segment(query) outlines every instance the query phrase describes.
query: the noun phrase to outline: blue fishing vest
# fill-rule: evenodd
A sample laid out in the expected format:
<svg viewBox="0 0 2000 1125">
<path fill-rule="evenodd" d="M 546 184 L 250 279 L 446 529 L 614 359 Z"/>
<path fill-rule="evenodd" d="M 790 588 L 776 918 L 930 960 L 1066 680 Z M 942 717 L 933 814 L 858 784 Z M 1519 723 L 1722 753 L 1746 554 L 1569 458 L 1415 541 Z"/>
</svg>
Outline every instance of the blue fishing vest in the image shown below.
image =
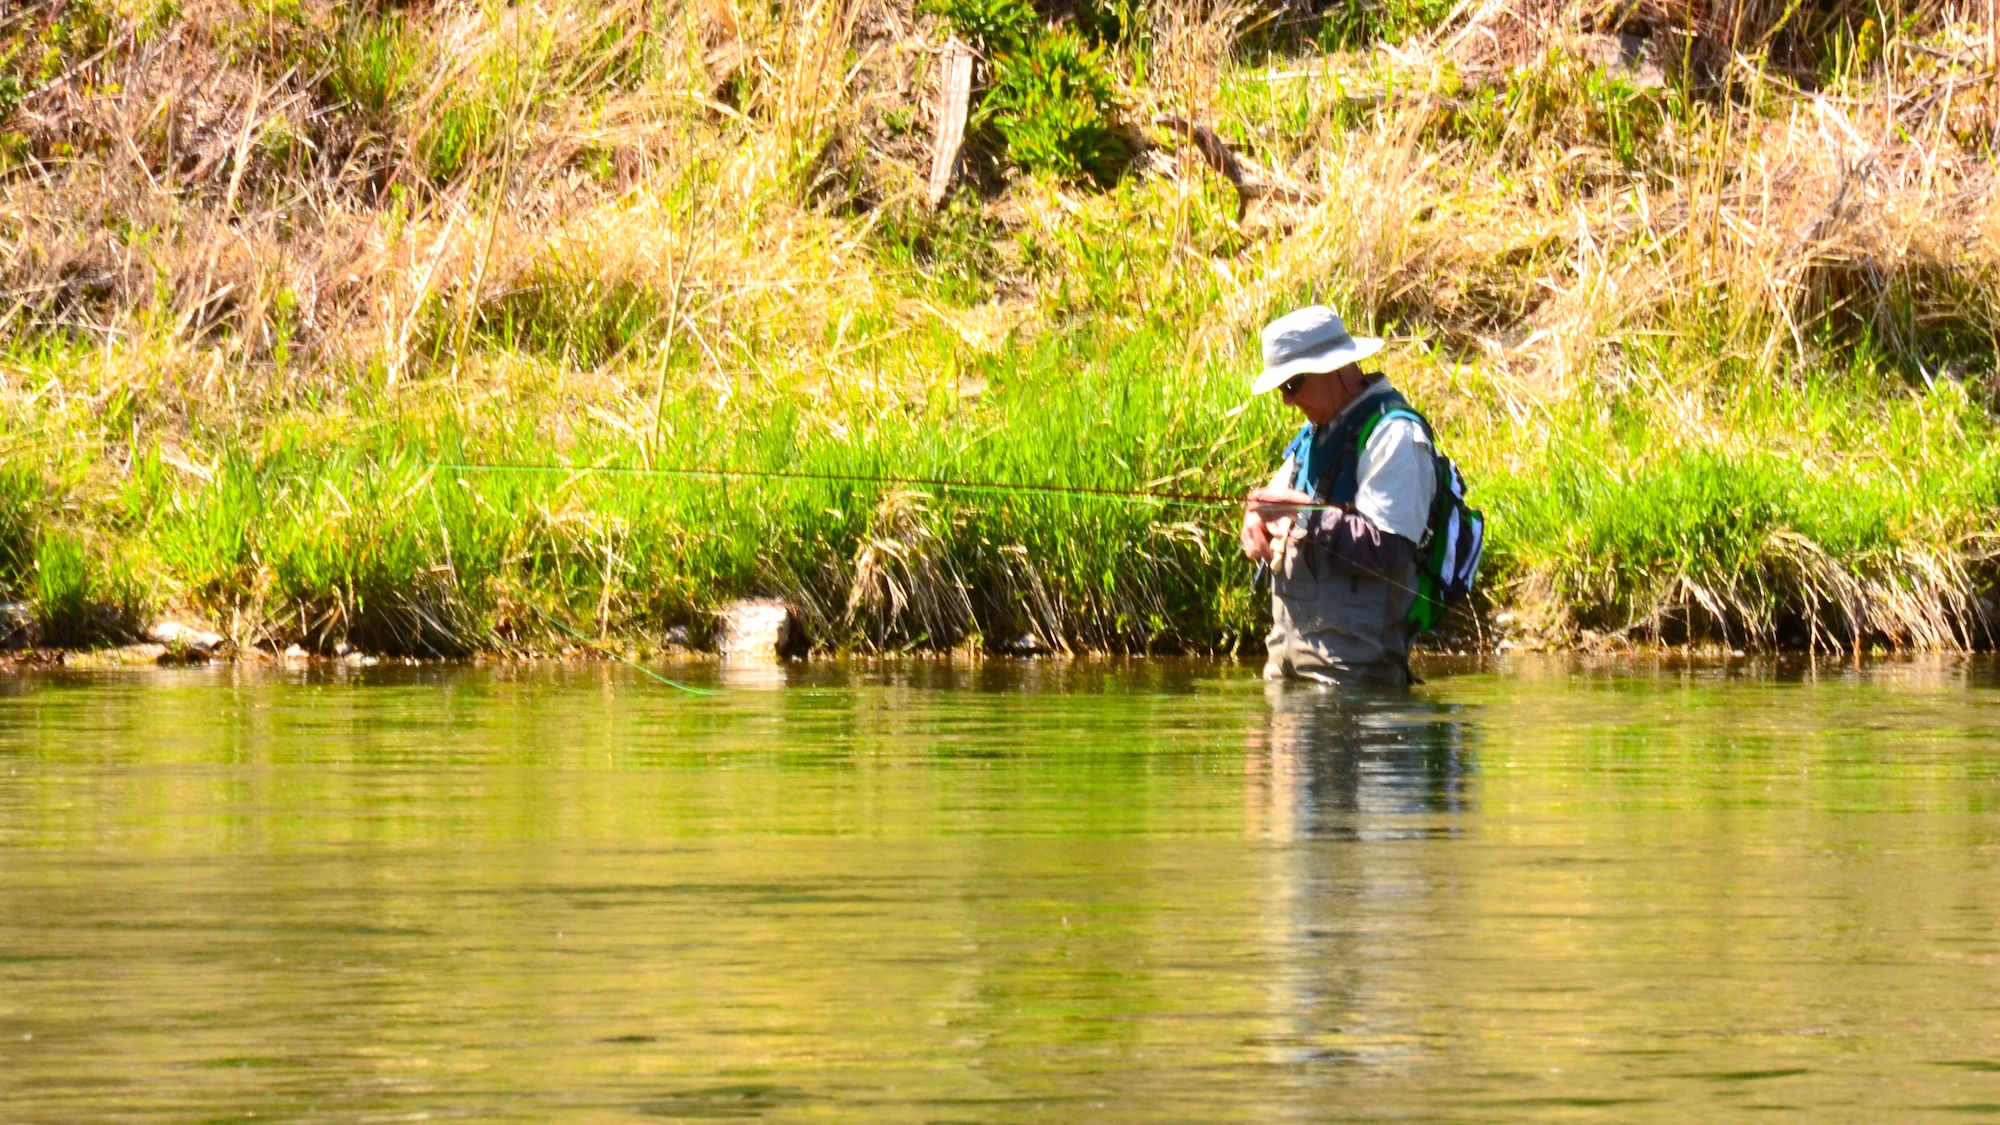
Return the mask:
<svg viewBox="0 0 2000 1125">
<path fill-rule="evenodd" d="M 1429 425 L 1394 388 L 1374 394 L 1336 423 L 1330 432 L 1316 439 L 1314 425 L 1307 423 L 1283 454 L 1298 466 L 1293 487 L 1314 497 L 1320 503 L 1353 505 L 1359 493 L 1358 474 L 1363 432 L 1370 433 L 1388 413 L 1397 413 L 1415 418 L 1429 438 Z"/>
<path fill-rule="evenodd" d="M 1418 594 L 1408 614 L 1408 621 L 1419 633 L 1437 627 L 1447 608 L 1466 597 L 1473 586 L 1483 554 L 1485 521 L 1482 513 L 1466 504 L 1466 482 L 1455 464 L 1439 450 L 1429 422 L 1394 389 L 1376 393 L 1317 440 L 1312 424 L 1305 425 L 1284 454 L 1298 465 L 1293 487 L 1312 495 L 1317 502 L 1352 506 L 1359 494 L 1358 471 L 1362 451 L 1377 426 L 1391 415 L 1415 420 L 1430 443 L 1437 483 L 1423 541 L 1417 544 Z"/>
</svg>

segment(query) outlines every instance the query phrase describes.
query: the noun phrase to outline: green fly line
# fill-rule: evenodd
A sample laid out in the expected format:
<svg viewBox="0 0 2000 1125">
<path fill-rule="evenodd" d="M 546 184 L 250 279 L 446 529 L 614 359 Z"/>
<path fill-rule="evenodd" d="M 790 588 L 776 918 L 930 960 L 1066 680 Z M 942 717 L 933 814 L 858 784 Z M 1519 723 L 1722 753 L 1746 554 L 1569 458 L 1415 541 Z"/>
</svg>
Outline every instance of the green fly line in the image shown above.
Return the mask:
<svg viewBox="0 0 2000 1125">
<path fill-rule="evenodd" d="M 667 678 L 622 653 L 589 638 L 564 623 L 531 600 L 515 591 L 515 595 L 546 622 L 578 642 L 593 650 L 616 659 L 656 681 L 690 695 L 709 696 L 721 694 L 717 691 L 695 687 Z"/>
<path fill-rule="evenodd" d="M 459 473 L 604 474 L 726 480 L 775 480 L 838 484 L 859 484 L 1001 494 L 1039 494 L 1132 503 L 1150 503 L 1209 508 L 1243 508 L 1244 498 L 1211 493 L 1077 486 L 1023 482 L 967 481 L 947 478 L 775 470 L 757 470 L 691 467 L 569 466 L 553 464 L 530 465 L 439 462 L 434 469 Z M 1343 508 L 1333 504 L 1283 505 L 1286 510 L 1308 511 Z"/>
<path fill-rule="evenodd" d="M 434 462 L 433 469 L 460 473 L 603 474 L 723 480 L 775 480 L 838 484 L 858 484 L 1000 494 L 1033 494 L 1081 498 L 1126 503 L 1147 503 L 1216 509 L 1245 507 L 1246 499 L 1213 493 L 1110 488 L 1015 482 L 968 481 L 945 478 L 778 470 L 752 470 L 694 467 L 577 466 Z M 666 679 L 614 651 L 603 649 L 530 603 L 537 613 L 577 640 L 625 662 L 657 680 L 692 694 L 714 694 Z M 1352 510 L 1349 504 L 1315 503 L 1272 505 L 1286 511 Z M 1412 595 L 1419 592 L 1393 578 L 1349 561 L 1355 569 Z M 1267 564 L 1259 564 L 1258 581 L 1267 573 Z"/>
</svg>

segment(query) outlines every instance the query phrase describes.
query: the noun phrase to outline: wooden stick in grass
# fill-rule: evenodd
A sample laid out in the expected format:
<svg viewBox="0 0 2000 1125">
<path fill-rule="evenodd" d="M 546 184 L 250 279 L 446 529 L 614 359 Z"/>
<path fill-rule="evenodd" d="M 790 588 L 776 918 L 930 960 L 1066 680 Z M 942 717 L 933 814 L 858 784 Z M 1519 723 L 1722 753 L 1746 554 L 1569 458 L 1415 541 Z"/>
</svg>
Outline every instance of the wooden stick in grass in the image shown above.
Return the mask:
<svg viewBox="0 0 2000 1125">
<path fill-rule="evenodd" d="M 973 55 L 969 46 L 953 36 L 945 46 L 928 194 L 929 204 L 934 208 L 941 206 L 955 176 L 964 141 L 972 83 Z"/>
<path fill-rule="evenodd" d="M 1172 115 L 1160 115 L 1154 119 L 1154 124 L 1193 146 L 1214 170 L 1229 179 L 1239 197 L 1238 220 L 1242 218 L 1251 199 L 1268 197 L 1291 203 L 1310 203 L 1320 198 L 1317 190 L 1308 186 L 1287 182 L 1252 163 L 1241 160 L 1215 130 Z"/>
</svg>

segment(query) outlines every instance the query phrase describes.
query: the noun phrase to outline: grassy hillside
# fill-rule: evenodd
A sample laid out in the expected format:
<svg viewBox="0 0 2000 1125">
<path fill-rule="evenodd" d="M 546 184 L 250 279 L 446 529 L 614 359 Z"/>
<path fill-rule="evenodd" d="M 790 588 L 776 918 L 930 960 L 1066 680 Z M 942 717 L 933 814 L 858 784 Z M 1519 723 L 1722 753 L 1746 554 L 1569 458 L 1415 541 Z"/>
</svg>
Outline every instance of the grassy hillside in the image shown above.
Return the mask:
<svg viewBox="0 0 2000 1125">
<path fill-rule="evenodd" d="M 1365 4 L 819 0 L 550 0 L 540 5 L 249 0 L 33 0 L 0 13 L 0 594 L 31 604 L 49 644 L 115 641 L 165 609 L 210 619 L 239 642 L 442 654 L 561 646 L 549 621 L 641 645 L 748 591 L 793 599 L 822 647 L 891 649 L 1014 644 L 1129 651 L 1254 649 L 1265 622 L 1227 512 L 1169 505 L 800 481 L 445 469 L 442 464 L 701 467 L 1240 492 L 1267 474 L 1293 423 L 1246 393 L 1263 321 L 1315 296 L 1394 342 L 1384 367 L 1435 420 L 1493 523 L 1485 599 L 1445 643 L 1986 646 L 2000 539 L 1995 350 L 2000 304 L 1994 33 L 1983 8 L 1930 4 Z M 953 33 L 981 50 L 969 155 L 944 207 L 925 200 L 942 44 Z M 1251 192 L 1219 173 L 1181 122 L 1226 140 Z"/>
</svg>

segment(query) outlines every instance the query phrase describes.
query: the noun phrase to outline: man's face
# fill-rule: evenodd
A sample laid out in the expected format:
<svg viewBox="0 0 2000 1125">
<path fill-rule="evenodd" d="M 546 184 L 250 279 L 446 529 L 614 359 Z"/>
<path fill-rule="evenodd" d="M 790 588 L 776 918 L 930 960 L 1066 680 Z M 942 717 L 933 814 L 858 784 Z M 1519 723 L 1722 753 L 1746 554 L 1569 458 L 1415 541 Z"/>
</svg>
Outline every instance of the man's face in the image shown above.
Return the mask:
<svg viewBox="0 0 2000 1125">
<path fill-rule="evenodd" d="M 1322 425 L 1338 415 L 1360 389 L 1359 366 L 1351 364 L 1330 373 L 1314 373 L 1295 376 L 1279 387 L 1283 403 L 1300 410 L 1313 425 Z"/>
</svg>

